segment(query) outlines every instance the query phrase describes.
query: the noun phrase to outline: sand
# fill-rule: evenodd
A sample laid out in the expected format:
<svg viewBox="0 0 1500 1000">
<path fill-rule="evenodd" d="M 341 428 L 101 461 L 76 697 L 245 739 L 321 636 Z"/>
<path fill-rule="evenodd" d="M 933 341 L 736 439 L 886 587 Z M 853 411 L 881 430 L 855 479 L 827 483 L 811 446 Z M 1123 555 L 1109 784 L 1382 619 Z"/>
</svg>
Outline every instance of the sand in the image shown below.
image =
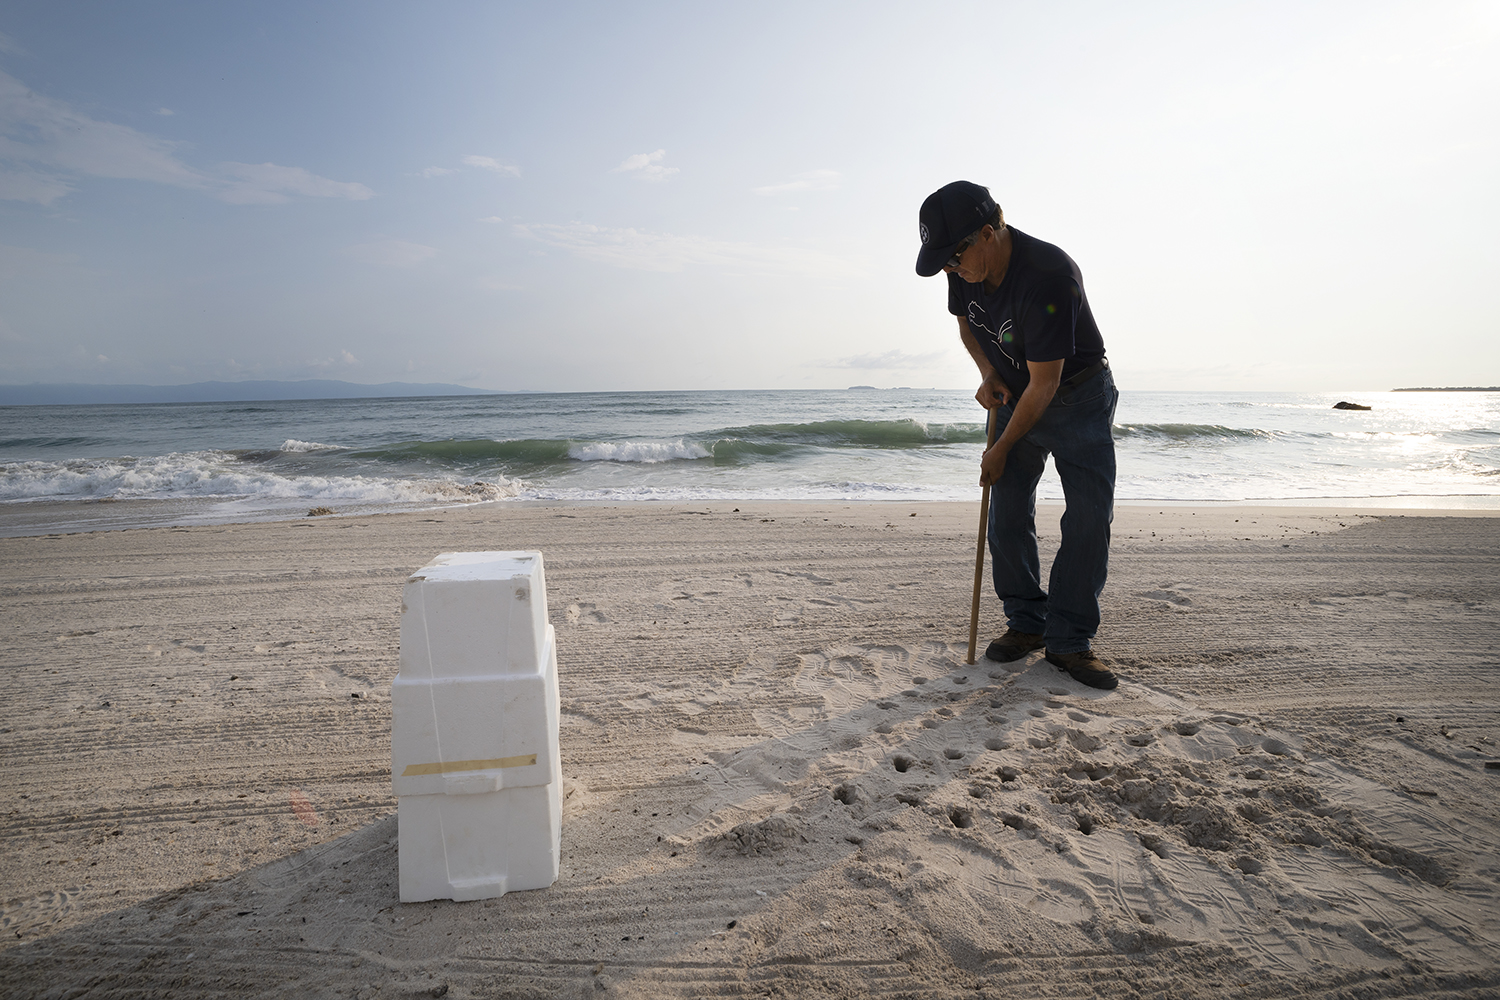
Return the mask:
<svg viewBox="0 0 1500 1000">
<path fill-rule="evenodd" d="M 1099 649 L 1123 677 L 1116 692 L 1086 689 L 1041 660 L 964 665 L 977 512 L 975 504 L 566 507 L 491 505 L 428 513 L 0 539 L 3 653 L 0 677 L 0 996 L 699 997 L 1496 997 L 1500 978 L 1500 518 L 1479 512 L 1121 506 Z M 403 578 L 442 550 L 541 549 L 559 641 L 565 802 L 562 873 L 555 887 L 479 902 L 398 903 L 388 710 Z M 1004 627 L 995 600 L 985 601 L 980 646 Z M 1043 543 L 1056 543 L 1056 507 L 1043 509 Z"/>
</svg>

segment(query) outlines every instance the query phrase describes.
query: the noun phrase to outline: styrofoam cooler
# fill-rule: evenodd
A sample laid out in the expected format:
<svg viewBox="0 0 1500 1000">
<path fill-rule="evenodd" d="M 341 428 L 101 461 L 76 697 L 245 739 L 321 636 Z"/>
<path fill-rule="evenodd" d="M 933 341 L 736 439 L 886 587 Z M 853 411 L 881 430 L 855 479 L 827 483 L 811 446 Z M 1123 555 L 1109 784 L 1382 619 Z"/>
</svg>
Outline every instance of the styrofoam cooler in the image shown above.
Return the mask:
<svg viewBox="0 0 1500 1000">
<path fill-rule="evenodd" d="M 444 553 L 410 577 L 404 589 L 400 636 L 400 667 L 392 688 L 393 787 L 398 799 L 398 852 L 400 899 L 405 902 L 444 898 L 459 900 L 490 898 L 512 891 L 550 886 L 559 875 L 561 784 L 555 631 L 548 622 L 542 554 L 536 551 Z"/>
</svg>

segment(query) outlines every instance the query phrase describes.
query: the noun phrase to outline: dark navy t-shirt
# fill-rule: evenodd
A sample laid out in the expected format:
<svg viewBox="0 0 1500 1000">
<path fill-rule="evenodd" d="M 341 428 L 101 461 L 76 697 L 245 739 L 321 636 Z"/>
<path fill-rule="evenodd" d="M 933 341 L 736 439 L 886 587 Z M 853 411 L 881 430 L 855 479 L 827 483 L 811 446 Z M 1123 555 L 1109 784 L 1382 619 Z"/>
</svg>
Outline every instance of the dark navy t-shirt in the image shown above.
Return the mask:
<svg viewBox="0 0 1500 1000">
<path fill-rule="evenodd" d="M 1035 239 L 1010 226 L 1013 252 L 1004 279 L 993 293 L 986 293 L 982 284 L 967 283 L 955 273 L 948 273 L 950 313 L 967 318 L 969 328 L 1007 386 L 1018 396 L 1029 383 L 1028 361 L 1065 361 L 1061 378 L 1065 380 L 1093 365 L 1105 355 L 1104 345 L 1085 296 L 1079 267 L 1058 247 Z"/>
</svg>

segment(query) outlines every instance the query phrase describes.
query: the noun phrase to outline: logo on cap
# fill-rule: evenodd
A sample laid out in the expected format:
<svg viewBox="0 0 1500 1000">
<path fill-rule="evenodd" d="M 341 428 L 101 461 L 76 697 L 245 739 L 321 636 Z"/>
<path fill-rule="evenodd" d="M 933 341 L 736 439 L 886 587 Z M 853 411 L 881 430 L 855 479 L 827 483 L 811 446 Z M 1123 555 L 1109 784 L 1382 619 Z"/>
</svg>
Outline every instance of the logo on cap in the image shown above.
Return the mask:
<svg viewBox="0 0 1500 1000">
<path fill-rule="evenodd" d="M 924 224 L 919 224 L 919 228 L 921 243 L 924 245 L 928 243 L 929 239 L 929 232 L 928 227 Z"/>
</svg>

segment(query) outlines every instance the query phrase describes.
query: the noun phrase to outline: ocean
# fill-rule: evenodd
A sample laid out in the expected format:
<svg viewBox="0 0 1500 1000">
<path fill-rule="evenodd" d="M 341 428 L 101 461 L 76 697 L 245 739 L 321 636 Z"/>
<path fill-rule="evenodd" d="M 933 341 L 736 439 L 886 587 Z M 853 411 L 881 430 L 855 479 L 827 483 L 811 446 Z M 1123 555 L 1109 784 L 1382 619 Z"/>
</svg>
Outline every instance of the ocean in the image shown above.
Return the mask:
<svg viewBox="0 0 1500 1000">
<path fill-rule="evenodd" d="M 341 515 L 475 503 L 812 500 L 975 500 L 985 416 L 968 390 L 856 389 L 705 392 L 536 393 L 385 399 L 0 407 L 0 535 L 286 519 L 326 506 Z M 1320 503 L 1343 506 L 1500 507 L 1500 392 L 1303 393 L 1122 391 L 1115 424 L 1119 470 L 1117 496 L 1121 502 Z M 1061 499 L 1060 485 L 1049 467 L 1038 498 Z M 1340 398 L 1367 404 L 1369 411 L 1333 410 Z"/>
</svg>

